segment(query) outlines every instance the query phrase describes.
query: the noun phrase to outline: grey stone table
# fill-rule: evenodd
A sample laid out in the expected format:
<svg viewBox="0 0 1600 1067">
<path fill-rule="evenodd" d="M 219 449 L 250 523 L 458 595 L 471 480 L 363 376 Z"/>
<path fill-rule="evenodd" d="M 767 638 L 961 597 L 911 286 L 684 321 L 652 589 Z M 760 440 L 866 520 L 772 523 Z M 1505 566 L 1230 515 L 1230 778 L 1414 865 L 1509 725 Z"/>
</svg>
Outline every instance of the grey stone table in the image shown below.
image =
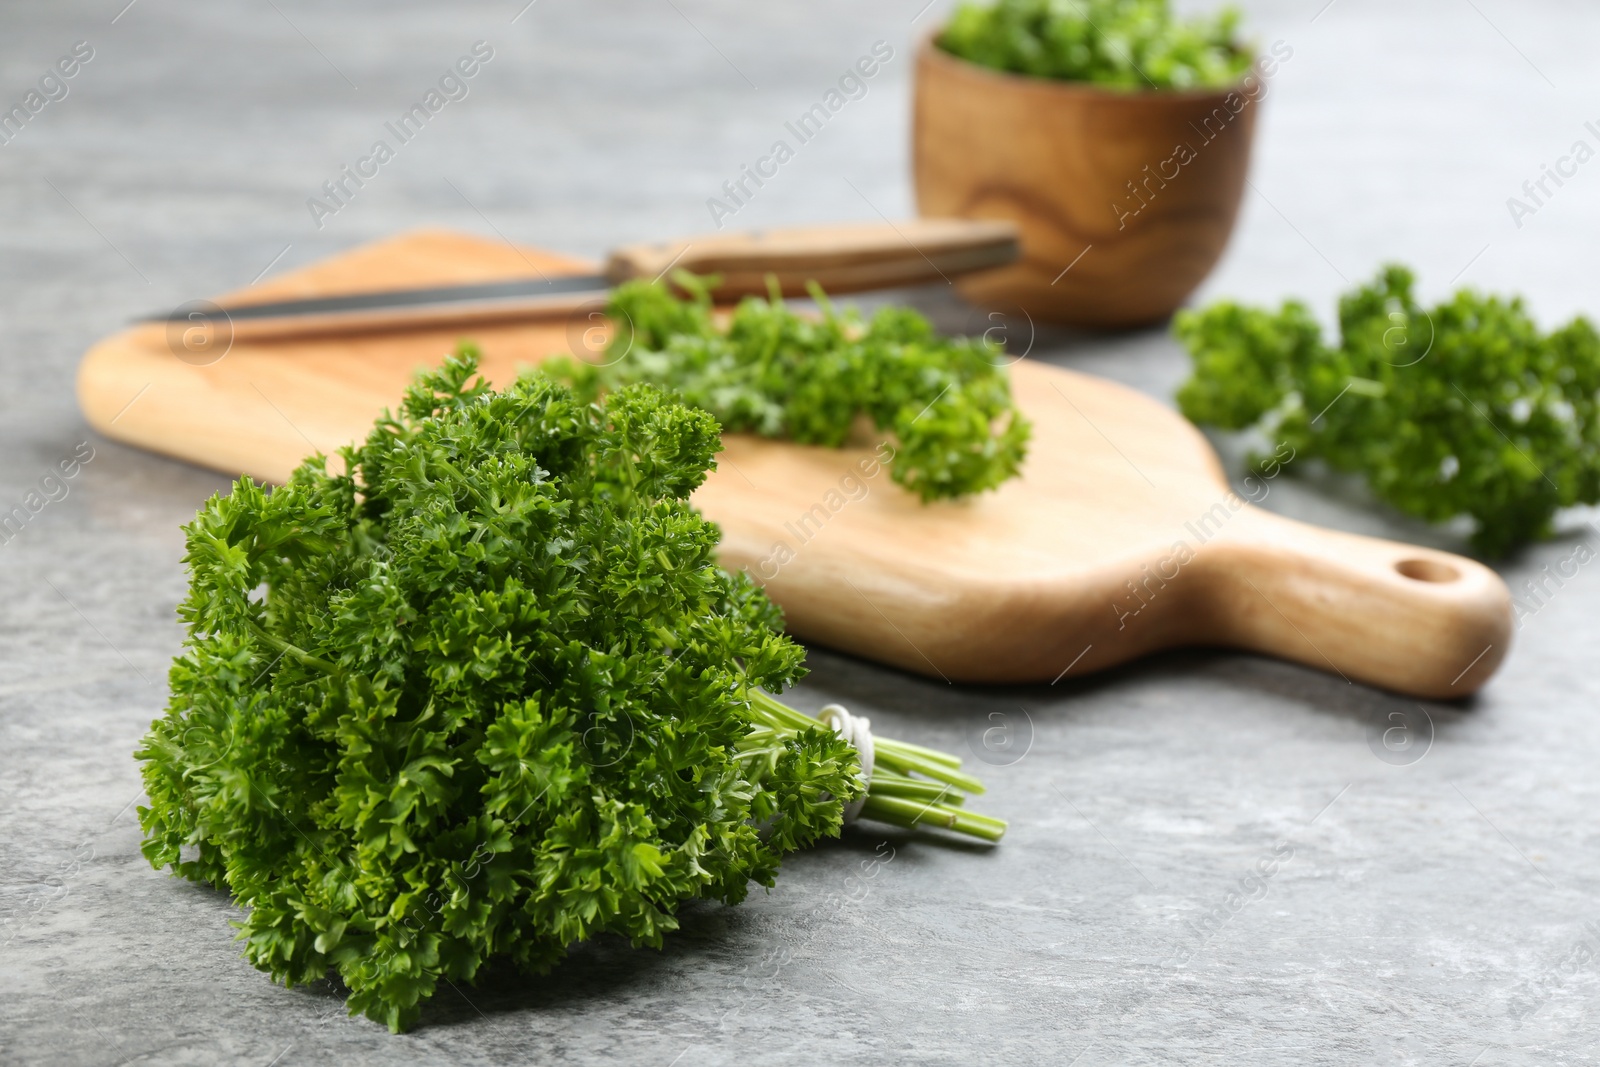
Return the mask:
<svg viewBox="0 0 1600 1067">
<path fill-rule="evenodd" d="M 789 863 L 777 889 L 735 909 L 693 907 L 663 953 L 593 944 L 548 979 L 441 993 L 409 1036 L 345 1017 L 331 988 L 282 990 L 239 959 L 225 897 L 154 873 L 138 854 L 136 740 L 164 704 L 164 666 L 180 643 L 173 608 L 183 588 L 178 527 L 224 478 L 97 439 L 77 415 L 71 383 L 78 355 L 121 322 L 414 224 L 446 225 L 592 255 L 619 241 L 707 229 L 709 199 L 879 39 L 896 51 L 882 73 L 731 220 L 751 225 L 910 214 L 906 127 L 910 46 L 942 13 L 945 0 L 754 5 L 708 0 L 496 0 L 463 4 L 76 0 L 9 4 L 0 16 L 0 102 L 7 110 L 79 43 L 86 60 L 0 149 L 0 512 L 87 441 L 93 458 L 0 553 L 0 1061 L 7 1064 L 750 1063 L 1587 1063 L 1600 1059 L 1591 1030 L 1600 1009 L 1600 893 L 1595 656 L 1600 575 L 1583 570 L 1524 620 L 1502 673 L 1471 704 L 1418 706 L 1308 669 L 1244 655 L 1182 652 L 1055 688 L 957 689 L 816 649 L 800 705 L 841 700 L 892 732 L 963 752 L 992 724 L 1011 730 L 1011 756 L 989 754 L 987 808 L 1013 821 L 999 849 L 950 848 L 862 827 Z M 1336 293 L 1393 257 L 1416 265 L 1430 299 L 1459 283 L 1526 293 L 1546 326 L 1600 308 L 1593 284 L 1600 162 L 1583 167 L 1530 215 L 1513 220 L 1505 202 L 1600 121 L 1599 10 L 1572 0 L 1288 0 L 1248 5 L 1252 27 L 1294 49 L 1272 86 L 1239 233 L 1201 296 L 1307 297 L 1326 319 Z M 493 57 L 440 114 L 337 211 L 313 216 L 310 199 L 479 40 Z M 1169 396 L 1185 365 L 1173 341 L 1157 331 L 1112 337 L 1040 334 L 1032 355 Z M 1340 483 L 1281 479 L 1266 506 L 1337 527 L 1453 546 L 1453 536 L 1402 523 Z M 1572 514 L 1559 537 L 1502 565 L 1514 587 L 1600 533 Z M 1371 738 L 1398 711 L 1432 739 L 1398 760 Z M 964 313 L 944 294 L 911 294 L 946 320 Z"/>
</svg>

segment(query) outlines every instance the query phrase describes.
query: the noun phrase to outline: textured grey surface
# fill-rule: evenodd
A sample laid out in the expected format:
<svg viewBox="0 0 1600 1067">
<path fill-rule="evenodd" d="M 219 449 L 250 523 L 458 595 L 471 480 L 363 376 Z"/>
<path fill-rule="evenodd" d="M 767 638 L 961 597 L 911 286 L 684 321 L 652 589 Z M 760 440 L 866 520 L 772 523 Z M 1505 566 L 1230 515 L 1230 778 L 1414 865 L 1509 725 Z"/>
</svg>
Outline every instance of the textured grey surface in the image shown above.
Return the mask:
<svg viewBox="0 0 1600 1067">
<path fill-rule="evenodd" d="M 888 731 L 961 752 L 1001 714 L 1024 758 L 984 769 L 1012 833 L 996 850 L 945 848 L 859 828 L 838 844 L 792 858 L 776 890 L 735 909 L 693 908 L 664 953 L 594 944 L 545 981 L 505 981 L 436 997 L 418 1030 L 401 1038 L 343 1014 L 332 990 L 276 988 L 239 958 L 224 897 L 151 871 L 137 853 L 135 741 L 162 706 L 182 579 L 178 527 L 223 478 L 92 438 L 75 410 L 71 382 L 78 354 L 131 315 L 248 282 L 281 252 L 284 267 L 420 222 L 448 225 L 594 255 L 615 241 L 705 229 L 705 200 L 879 38 L 898 58 L 734 220 L 750 224 L 909 214 L 906 119 L 910 43 L 943 9 L 916 1 L 764 5 L 658 0 L 588 5 L 552 0 L 459 4 L 168 3 L 9 3 L 0 18 L 0 99 L 8 105 L 79 39 L 95 47 L 91 63 L 0 154 L 0 511 L 84 439 L 97 451 L 70 488 L 0 552 L 0 1063 L 81 1064 L 626 1062 L 651 1064 L 868 1062 L 1470 1064 L 1594 1062 L 1600 964 L 1594 648 L 1600 577 L 1585 569 L 1522 626 L 1506 668 L 1469 706 L 1426 705 L 1432 748 L 1405 766 L 1379 760 L 1369 739 L 1397 711 L 1421 721 L 1416 705 L 1295 666 L 1239 655 L 1188 651 L 1050 689 L 955 689 L 816 650 L 799 704 L 842 700 Z M 1334 293 L 1392 256 L 1417 264 L 1429 297 L 1461 282 L 1525 292 L 1545 325 L 1599 307 L 1592 285 L 1600 164 L 1590 164 L 1519 230 L 1504 201 L 1600 118 L 1593 6 L 1505 0 L 1302 0 L 1249 5 L 1253 26 L 1296 50 L 1273 85 L 1239 234 L 1203 295 L 1307 296 L 1326 317 Z M 304 202 L 478 38 L 496 51 L 471 88 L 319 232 Z M 1184 369 L 1173 342 L 1156 331 L 1107 339 L 1042 334 L 1033 353 L 1168 396 Z M 1453 543 L 1373 509 L 1347 486 L 1279 480 L 1267 506 L 1346 529 Z M 1566 535 L 1503 565 L 1515 585 L 1595 533 L 1571 515 Z M 926 292 L 917 298 L 957 322 L 961 309 Z"/>
</svg>

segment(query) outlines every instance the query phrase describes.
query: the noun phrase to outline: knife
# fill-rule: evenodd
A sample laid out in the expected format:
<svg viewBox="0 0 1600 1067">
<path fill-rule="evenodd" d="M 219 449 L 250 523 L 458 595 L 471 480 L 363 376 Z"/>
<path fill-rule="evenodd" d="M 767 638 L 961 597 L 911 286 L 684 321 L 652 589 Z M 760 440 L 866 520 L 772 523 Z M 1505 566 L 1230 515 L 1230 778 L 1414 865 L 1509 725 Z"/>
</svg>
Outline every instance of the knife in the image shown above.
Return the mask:
<svg viewBox="0 0 1600 1067">
<path fill-rule="evenodd" d="M 1020 254 L 1017 227 L 1007 220 L 921 219 L 894 223 L 840 225 L 715 234 L 661 243 L 628 245 L 611 252 L 601 273 L 510 278 L 502 281 L 360 292 L 315 298 L 233 303 L 214 309 L 228 319 L 233 340 L 381 331 L 557 317 L 599 305 L 613 285 L 636 278 L 658 278 L 680 269 L 722 278 L 713 295 L 720 301 L 768 293 L 768 277 L 775 277 L 785 296 L 805 295 L 807 282 L 815 280 L 829 294 L 923 284 L 1012 263 Z M 193 304 L 174 312 L 148 316 L 140 322 L 192 323 Z"/>
</svg>

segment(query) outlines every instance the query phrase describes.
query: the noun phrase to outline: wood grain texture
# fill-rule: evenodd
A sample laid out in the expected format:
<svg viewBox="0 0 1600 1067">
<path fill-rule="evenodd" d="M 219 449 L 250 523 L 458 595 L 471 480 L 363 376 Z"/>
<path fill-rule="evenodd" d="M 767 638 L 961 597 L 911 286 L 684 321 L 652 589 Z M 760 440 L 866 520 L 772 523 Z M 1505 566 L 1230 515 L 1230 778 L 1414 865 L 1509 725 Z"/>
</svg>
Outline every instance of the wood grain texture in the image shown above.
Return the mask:
<svg viewBox="0 0 1600 1067">
<path fill-rule="evenodd" d="M 723 562 L 761 578 L 798 636 L 917 672 L 958 681 L 1045 682 L 1109 667 L 1155 650 L 1189 644 L 1253 649 L 1412 695 L 1444 698 L 1472 693 L 1491 675 L 1506 653 L 1511 629 L 1510 597 L 1497 575 L 1479 564 L 1446 553 L 1314 528 L 1262 511 L 1235 497 L 1204 437 L 1175 413 L 1130 388 L 1024 360 L 1011 368 L 1018 404 L 1035 424 L 1035 441 L 1021 477 L 977 499 L 924 506 L 893 483 L 871 446 L 833 450 L 729 434 L 720 465 L 694 499 L 724 529 Z M 364 435 L 377 411 L 394 403 L 416 370 L 436 364 L 458 339 L 454 330 L 236 345 L 215 363 L 197 367 L 174 356 L 160 327 L 143 326 L 108 338 L 86 354 L 79 375 L 79 400 L 92 426 L 111 437 L 224 471 L 279 482 L 312 449 L 329 451 Z M 422 232 L 361 249 L 258 286 L 260 298 L 519 274 L 533 261 L 546 271 L 585 271 L 583 262 L 452 234 Z M 475 331 L 489 379 L 501 384 L 550 353 L 598 348 L 597 322 L 586 318 L 567 324 L 501 324 Z"/>
<path fill-rule="evenodd" d="M 436 365 L 465 334 L 453 326 L 398 333 L 248 341 L 193 356 L 163 324 L 141 324 L 104 339 L 86 353 L 77 375 L 80 407 L 95 428 L 109 437 L 225 472 L 280 482 L 312 450 L 330 451 L 364 436 L 375 414 L 398 400 L 416 372 Z M 593 272 L 594 265 L 577 259 L 443 231 L 418 231 L 361 247 L 215 299 L 222 302 L 320 296 L 382 288 L 485 281 L 526 275 L 532 269 L 564 274 Z M 469 334 L 485 344 L 484 371 L 492 380 L 504 382 L 553 352 L 595 352 L 603 342 L 600 300 L 562 320 L 478 325 Z"/>
<path fill-rule="evenodd" d="M 965 296 L 987 306 L 1019 306 L 1035 317 L 1091 327 L 1125 327 L 1160 320 L 1177 308 L 1215 265 L 1231 233 L 1243 193 L 1258 105 L 1230 91 L 1121 91 L 994 71 L 951 56 L 925 42 L 916 62 L 914 95 L 913 164 L 918 210 L 922 215 L 1013 219 L 1021 228 L 1023 256 L 1016 265 L 959 282 Z"/>
</svg>

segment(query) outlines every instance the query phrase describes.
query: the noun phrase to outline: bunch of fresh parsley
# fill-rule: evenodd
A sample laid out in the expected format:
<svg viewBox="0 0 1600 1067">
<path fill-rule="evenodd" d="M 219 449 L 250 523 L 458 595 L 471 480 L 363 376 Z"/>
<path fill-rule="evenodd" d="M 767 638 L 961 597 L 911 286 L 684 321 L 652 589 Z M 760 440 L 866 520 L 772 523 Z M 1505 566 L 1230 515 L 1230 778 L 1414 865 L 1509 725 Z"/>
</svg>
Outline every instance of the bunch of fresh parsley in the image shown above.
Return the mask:
<svg viewBox="0 0 1600 1067">
<path fill-rule="evenodd" d="M 1227 6 L 1213 18 L 1179 19 L 1172 14 L 1168 0 L 1000 0 L 992 5 L 967 1 L 957 8 L 936 42 L 944 51 L 985 67 L 1046 78 L 1086 82 L 1123 89 L 1155 88 L 1162 89 L 1223 88 L 1238 82 L 1251 65 L 1250 53 L 1237 39 L 1240 12 Z"/>
<path fill-rule="evenodd" d="M 1276 441 L 1287 442 L 1301 458 L 1318 457 L 1337 470 L 1362 475 L 1376 496 L 1404 512 L 1436 523 L 1466 514 L 1475 520 L 1475 549 L 1492 557 L 1548 533 L 1558 508 L 1600 502 L 1600 335 L 1581 317 L 1552 333 L 1543 334 L 1520 302 L 1465 291 L 1427 311 L 1413 298 L 1413 275 L 1402 267 L 1388 266 L 1370 283 L 1340 298 L 1338 347 L 1325 345 L 1319 327 L 1303 303 L 1288 301 L 1276 312 L 1224 302 L 1176 317 L 1175 332 L 1192 354 L 1195 375 L 1178 392 L 1179 408 L 1193 421 L 1232 430 L 1255 427 Z"/>
<path fill-rule="evenodd" d="M 680 902 L 700 896 L 737 903 L 752 881 L 771 886 L 783 853 L 840 831 L 842 806 L 862 792 L 855 748 L 769 695 L 802 674 L 803 650 L 781 633 L 779 612 L 749 580 L 716 567 L 717 529 L 687 504 L 720 446 L 716 420 L 644 386 L 622 389 L 597 408 L 540 375 L 497 394 L 473 379 L 477 357 L 468 349 L 411 388 L 398 417 L 384 416 L 361 447 L 343 449 L 341 474 L 318 455 L 271 493 L 242 478 L 229 495 L 213 497 L 186 529 L 191 588 L 180 609 L 189 637 L 170 673 L 171 704 L 138 749 L 149 806 L 138 809 L 150 863 L 229 890 L 248 914 L 240 929 L 248 959 L 286 984 L 310 982 L 335 969 L 350 989 L 349 1008 L 402 1030 L 441 980 L 468 982 L 494 957 L 535 973 L 555 965 L 570 944 L 606 931 L 659 947 Z M 881 738 L 865 816 L 892 822 L 943 826 L 993 841 L 1005 824 L 960 809 L 961 790 L 982 790 L 951 757 Z"/>
<path fill-rule="evenodd" d="M 838 314 L 818 287 L 810 287 L 822 315 L 811 319 L 789 309 L 780 297 L 744 299 L 722 329 L 712 315 L 708 280 L 680 273 L 673 279 L 691 294 L 682 300 L 660 282 L 628 282 L 614 291 L 607 314 L 616 328 L 599 365 L 554 358 L 543 369 L 569 381 L 586 398 L 642 381 L 672 390 L 685 401 L 716 416 L 724 429 L 835 447 L 845 444 L 861 414 L 893 440 L 892 478 L 927 501 L 982 492 L 1018 474 L 1032 427 L 1013 405 L 1002 351 L 984 339 L 944 339 L 915 310 L 887 306 L 863 324 L 851 310 Z"/>
</svg>

